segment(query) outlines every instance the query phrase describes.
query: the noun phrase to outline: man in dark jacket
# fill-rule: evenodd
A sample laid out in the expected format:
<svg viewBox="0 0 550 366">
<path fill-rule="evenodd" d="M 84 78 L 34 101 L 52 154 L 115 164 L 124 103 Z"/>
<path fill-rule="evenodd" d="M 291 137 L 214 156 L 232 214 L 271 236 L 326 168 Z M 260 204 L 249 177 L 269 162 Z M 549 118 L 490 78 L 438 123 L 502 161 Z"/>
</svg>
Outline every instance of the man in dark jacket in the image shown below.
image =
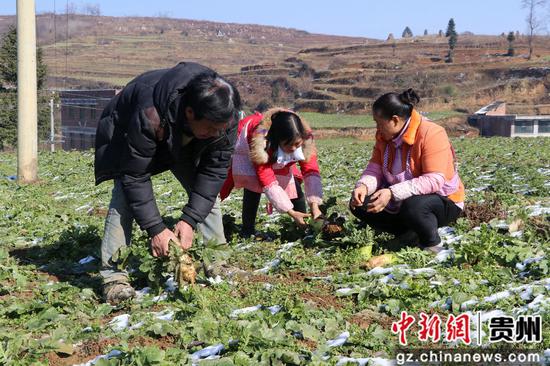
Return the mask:
<svg viewBox="0 0 550 366">
<path fill-rule="evenodd" d="M 95 172 L 96 184 L 113 178 L 114 184 L 101 250 L 105 300 L 114 304 L 134 296 L 135 292 L 129 283 L 127 273 L 117 269 L 112 257 L 122 247 L 130 244 L 133 219 L 150 235 L 153 256 L 162 256 L 168 253 L 169 241 L 173 240 L 185 249 L 191 247 L 195 228 L 200 229 L 206 240 L 214 239 L 221 243 L 225 243 L 221 213 L 217 196 L 226 177 L 237 134 L 238 114 L 241 104 L 239 93 L 232 85 L 209 68 L 190 62 L 183 62 L 170 69 L 153 70 L 136 77 L 119 94 L 113 98 L 103 112 L 96 133 Z M 170 169 L 187 192 L 189 199 L 174 230 L 169 230 L 163 222 L 153 194 L 151 176 Z"/>
</svg>

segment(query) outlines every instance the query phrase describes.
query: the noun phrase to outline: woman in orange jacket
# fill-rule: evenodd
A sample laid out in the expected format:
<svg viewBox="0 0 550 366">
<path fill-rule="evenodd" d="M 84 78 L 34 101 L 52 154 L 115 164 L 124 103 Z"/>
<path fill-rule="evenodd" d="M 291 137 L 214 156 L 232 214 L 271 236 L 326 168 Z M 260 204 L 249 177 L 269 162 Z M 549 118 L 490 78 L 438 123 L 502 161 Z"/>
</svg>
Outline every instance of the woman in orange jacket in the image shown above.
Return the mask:
<svg viewBox="0 0 550 366">
<path fill-rule="evenodd" d="M 436 252 L 441 250 L 441 241 L 437 229 L 456 220 L 464 206 L 464 188 L 456 168 L 455 154 L 444 128 L 422 117 L 415 108 L 420 99 L 414 90 L 410 89 L 400 94 L 388 93 L 378 98 L 373 105 L 373 116 L 377 125 L 376 143 L 370 161 L 356 185 L 350 203 L 351 212 L 357 217 L 376 229 L 399 235 L 409 232 L 416 233 L 421 247 Z"/>
<path fill-rule="evenodd" d="M 267 111 L 263 114 L 256 113 L 241 120 L 239 124 L 238 137 L 229 174 L 220 193 L 222 200 L 228 196 L 233 187 L 244 188 L 242 215 L 243 224 L 241 235 L 247 237 L 255 234 L 255 222 L 261 195 L 264 192 L 270 204 L 279 212 L 288 214 L 300 226 L 306 226 L 304 219 L 310 215 L 306 213 L 306 201 L 314 219 L 322 215 L 319 206 L 322 202 L 322 184 L 312 132 L 307 122 L 296 113 L 287 109 L 275 108 Z M 301 186 L 303 181 L 305 189 L 305 195 Z"/>
</svg>

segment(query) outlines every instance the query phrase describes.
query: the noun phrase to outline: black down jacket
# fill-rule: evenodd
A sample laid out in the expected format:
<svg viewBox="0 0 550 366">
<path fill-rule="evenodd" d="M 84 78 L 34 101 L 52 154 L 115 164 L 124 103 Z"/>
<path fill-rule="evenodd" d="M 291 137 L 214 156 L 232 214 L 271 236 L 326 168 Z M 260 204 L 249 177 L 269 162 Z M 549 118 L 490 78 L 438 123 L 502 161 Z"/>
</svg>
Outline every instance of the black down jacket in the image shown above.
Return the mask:
<svg viewBox="0 0 550 366">
<path fill-rule="evenodd" d="M 111 179 L 120 179 L 126 199 L 140 228 L 147 231 L 150 236 L 154 236 L 166 228 L 161 217 L 154 197 L 151 176 L 173 168 L 177 164 L 185 166 L 185 171 L 191 179 L 189 202 L 183 207 L 181 218 L 193 227 L 202 222 L 210 212 L 227 174 L 237 135 L 237 122 L 233 123 L 220 137 L 203 140 L 193 139 L 191 143 L 182 148 L 182 137 L 187 128 L 184 113 L 179 113 L 183 102 L 185 88 L 192 78 L 202 73 L 213 71 L 199 64 L 188 62 L 183 62 L 170 69 L 152 70 L 135 78 L 117 95 L 112 99 L 103 112 L 97 128 L 95 147 L 95 174 L 96 184 Z"/>
</svg>

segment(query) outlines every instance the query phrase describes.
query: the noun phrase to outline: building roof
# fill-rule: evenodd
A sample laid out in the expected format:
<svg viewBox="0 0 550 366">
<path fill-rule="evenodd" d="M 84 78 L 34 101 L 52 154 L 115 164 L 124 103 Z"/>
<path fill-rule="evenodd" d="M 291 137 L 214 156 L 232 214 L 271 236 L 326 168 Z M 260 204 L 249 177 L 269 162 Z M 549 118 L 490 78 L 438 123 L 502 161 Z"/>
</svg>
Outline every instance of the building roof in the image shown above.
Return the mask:
<svg viewBox="0 0 550 366">
<path fill-rule="evenodd" d="M 61 98 L 63 105 L 67 106 L 70 105 L 82 106 L 83 105 L 95 106 L 98 104 L 97 101 L 99 99 L 103 99 L 110 100 L 110 98 L 96 98 L 92 99 L 86 98 Z"/>
<path fill-rule="evenodd" d="M 516 118 L 516 120 L 550 120 L 550 115 L 539 115 L 523 116 L 517 115 Z"/>
<path fill-rule="evenodd" d="M 495 101 L 475 112 L 475 114 L 480 115 L 484 115 L 489 112 L 495 110 L 500 106 L 506 102 L 502 101 Z"/>
</svg>

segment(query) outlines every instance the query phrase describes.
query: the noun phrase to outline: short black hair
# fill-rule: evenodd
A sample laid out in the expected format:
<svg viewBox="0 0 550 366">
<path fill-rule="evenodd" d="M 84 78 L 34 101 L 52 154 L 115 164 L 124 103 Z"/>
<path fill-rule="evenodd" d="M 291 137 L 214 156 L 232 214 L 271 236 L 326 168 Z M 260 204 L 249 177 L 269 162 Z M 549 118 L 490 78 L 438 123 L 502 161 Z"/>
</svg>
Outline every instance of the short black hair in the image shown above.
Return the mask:
<svg viewBox="0 0 550 366">
<path fill-rule="evenodd" d="M 282 144 L 291 143 L 299 138 L 306 139 L 310 137 L 310 132 L 306 130 L 299 116 L 295 113 L 284 111 L 280 111 L 273 114 L 271 118 L 272 123 L 266 137 L 270 148 L 275 149 Z"/>
<path fill-rule="evenodd" d="M 239 92 L 235 86 L 215 72 L 210 71 L 199 74 L 192 79 L 185 88 L 183 92 L 183 108 L 190 107 L 193 111 L 196 119 L 205 119 L 214 122 L 225 123 L 233 120 L 238 121 L 238 112 L 241 108 L 241 100 Z"/>
<path fill-rule="evenodd" d="M 411 116 L 413 108 L 420 102 L 420 98 L 416 92 L 412 89 L 408 89 L 400 94 L 392 92 L 393 93 L 387 93 L 378 98 L 374 103 L 372 108 L 373 110 L 373 114 L 378 114 L 386 119 L 391 119 L 391 117 L 395 115 L 407 119 Z"/>
</svg>

